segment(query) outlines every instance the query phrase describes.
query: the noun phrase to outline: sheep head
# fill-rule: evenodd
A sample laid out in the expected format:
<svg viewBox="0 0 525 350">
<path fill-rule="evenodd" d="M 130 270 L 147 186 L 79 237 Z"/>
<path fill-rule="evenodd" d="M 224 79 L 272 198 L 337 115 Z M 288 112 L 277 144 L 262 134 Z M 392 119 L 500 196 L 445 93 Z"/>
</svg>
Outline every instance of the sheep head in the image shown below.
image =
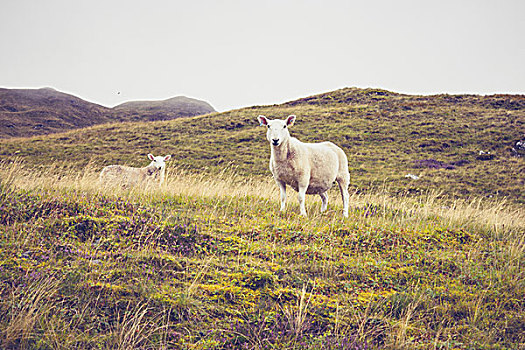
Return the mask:
<svg viewBox="0 0 525 350">
<path fill-rule="evenodd" d="M 154 166 L 156 169 L 161 170 L 165 169 L 166 164 L 164 163 L 167 161 L 171 158 L 171 155 L 161 156 L 155 156 L 152 154 L 148 154 L 148 158 L 152 161 L 149 166 L 149 167 Z"/>
<path fill-rule="evenodd" d="M 269 119 L 261 115 L 257 118 L 261 126 L 267 126 L 267 138 L 271 145 L 276 147 L 280 146 L 284 142 L 285 142 L 290 138 L 290 134 L 287 128 L 294 124 L 296 116 L 292 115 L 288 116 L 285 120 L 278 119 L 272 120 Z"/>
</svg>

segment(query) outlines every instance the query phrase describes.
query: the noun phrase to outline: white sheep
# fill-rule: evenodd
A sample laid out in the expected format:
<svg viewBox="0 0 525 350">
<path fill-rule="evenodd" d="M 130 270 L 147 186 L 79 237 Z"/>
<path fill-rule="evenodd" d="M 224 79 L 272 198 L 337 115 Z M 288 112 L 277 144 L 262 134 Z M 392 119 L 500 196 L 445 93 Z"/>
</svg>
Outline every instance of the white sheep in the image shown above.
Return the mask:
<svg viewBox="0 0 525 350">
<path fill-rule="evenodd" d="M 305 194 L 318 194 L 322 200 L 321 212 L 327 209 L 328 199 L 327 192 L 332 186 L 335 180 L 338 183 L 343 202 L 343 216 L 348 218 L 349 200 L 348 188 L 350 180 L 347 157 L 343 150 L 331 142 L 311 143 L 304 143 L 289 135 L 288 127 L 293 125 L 296 118 L 293 114 L 282 120 L 278 119 L 270 120 L 261 115 L 257 118 L 261 126 L 267 126 L 267 138 L 271 146 L 270 169 L 280 189 L 281 205 L 281 211 L 285 211 L 286 199 L 286 185 L 290 186 L 297 191 L 301 215 L 306 216 L 305 203 Z"/>
<path fill-rule="evenodd" d="M 161 185 L 164 181 L 166 164 L 164 163 L 171 158 L 171 155 L 161 156 L 153 156 L 152 154 L 148 154 L 148 158 L 152 161 L 147 167 L 138 168 L 121 165 L 112 165 L 104 167 L 101 172 L 99 178 L 99 182 L 106 184 L 119 184 L 125 187 L 138 185 L 153 181 L 157 181 Z"/>
</svg>

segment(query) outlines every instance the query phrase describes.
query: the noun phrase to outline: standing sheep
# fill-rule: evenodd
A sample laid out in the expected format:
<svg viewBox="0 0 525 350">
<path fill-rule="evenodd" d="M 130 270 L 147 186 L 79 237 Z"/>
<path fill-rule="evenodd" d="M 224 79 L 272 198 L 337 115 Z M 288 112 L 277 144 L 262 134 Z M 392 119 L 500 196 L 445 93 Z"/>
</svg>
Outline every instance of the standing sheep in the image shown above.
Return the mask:
<svg viewBox="0 0 525 350">
<path fill-rule="evenodd" d="M 148 158 L 152 161 L 147 167 L 138 168 L 120 165 L 112 165 L 104 167 L 101 172 L 99 178 L 99 182 L 107 184 L 120 184 L 124 187 L 137 185 L 152 181 L 158 181 L 160 186 L 164 181 L 166 164 L 164 163 L 171 158 L 171 155 L 161 156 L 153 156 L 152 154 L 148 154 Z"/>
<path fill-rule="evenodd" d="M 348 218 L 349 198 L 348 188 L 350 180 L 347 157 L 342 149 L 330 142 L 312 143 L 304 143 L 289 135 L 288 127 L 293 125 L 296 117 L 295 115 L 288 116 L 286 120 L 270 120 L 261 115 L 257 118 L 261 126 L 267 126 L 267 138 L 271 146 L 270 169 L 280 189 L 281 205 L 281 211 L 285 211 L 286 199 L 286 185 L 290 186 L 297 191 L 301 215 L 306 216 L 305 203 L 305 194 L 318 194 L 322 200 L 321 212 L 327 209 L 328 200 L 327 191 L 331 188 L 334 181 L 338 183 L 343 202 L 343 216 Z"/>
</svg>

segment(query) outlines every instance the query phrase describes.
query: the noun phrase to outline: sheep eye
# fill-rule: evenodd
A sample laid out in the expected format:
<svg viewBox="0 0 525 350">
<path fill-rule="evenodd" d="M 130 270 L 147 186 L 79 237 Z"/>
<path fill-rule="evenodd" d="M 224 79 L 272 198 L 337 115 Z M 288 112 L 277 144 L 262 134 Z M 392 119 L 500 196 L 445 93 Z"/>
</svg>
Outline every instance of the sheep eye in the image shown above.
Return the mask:
<svg viewBox="0 0 525 350">
<path fill-rule="evenodd" d="M 287 127 L 287 125 L 284 125 L 283 129 Z"/>
</svg>

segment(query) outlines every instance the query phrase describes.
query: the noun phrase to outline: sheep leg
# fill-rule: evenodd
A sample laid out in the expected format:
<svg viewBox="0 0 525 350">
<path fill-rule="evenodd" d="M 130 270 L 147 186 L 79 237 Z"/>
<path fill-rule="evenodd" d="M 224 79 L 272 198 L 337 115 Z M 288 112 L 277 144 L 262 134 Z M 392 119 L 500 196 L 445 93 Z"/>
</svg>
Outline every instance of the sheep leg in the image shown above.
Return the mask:
<svg viewBox="0 0 525 350">
<path fill-rule="evenodd" d="M 321 197 L 322 203 L 321 212 L 322 212 L 326 211 L 328 203 L 328 196 L 326 192 L 322 193 L 320 193 L 319 196 Z"/>
<path fill-rule="evenodd" d="M 336 179 L 337 182 L 341 193 L 343 204 L 343 215 L 344 217 L 348 217 L 349 205 L 349 191 L 348 193 L 349 179 L 346 177 L 342 177 L 344 178 L 340 178 Z"/>
<path fill-rule="evenodd" d="M 300 214 L 303 216 L 307 216 L 306 210 L 305 207 L 305 197 L 308 186 L 308 182 L 307 181 L 303 184 L 299 183 L 298 190 L 298 199 L 300 207 Z"/>
<path fill-rule="evenodd" d="M 300 208 L 300 214 L 303 216 L 307 216 L 306 210 L 305 207 L 305 203 L 306 187 L 304 188 L 300 188 L 298 193 L 298 197 Z"/>
<path fill-rule="evenodd" d="M 280 191 L 280 195 L 281 205 L 280 210 L 281 212 L 285 210 L 286 204 L 286 184 L 283 182 L 277 181 Z"/>
</svg>

